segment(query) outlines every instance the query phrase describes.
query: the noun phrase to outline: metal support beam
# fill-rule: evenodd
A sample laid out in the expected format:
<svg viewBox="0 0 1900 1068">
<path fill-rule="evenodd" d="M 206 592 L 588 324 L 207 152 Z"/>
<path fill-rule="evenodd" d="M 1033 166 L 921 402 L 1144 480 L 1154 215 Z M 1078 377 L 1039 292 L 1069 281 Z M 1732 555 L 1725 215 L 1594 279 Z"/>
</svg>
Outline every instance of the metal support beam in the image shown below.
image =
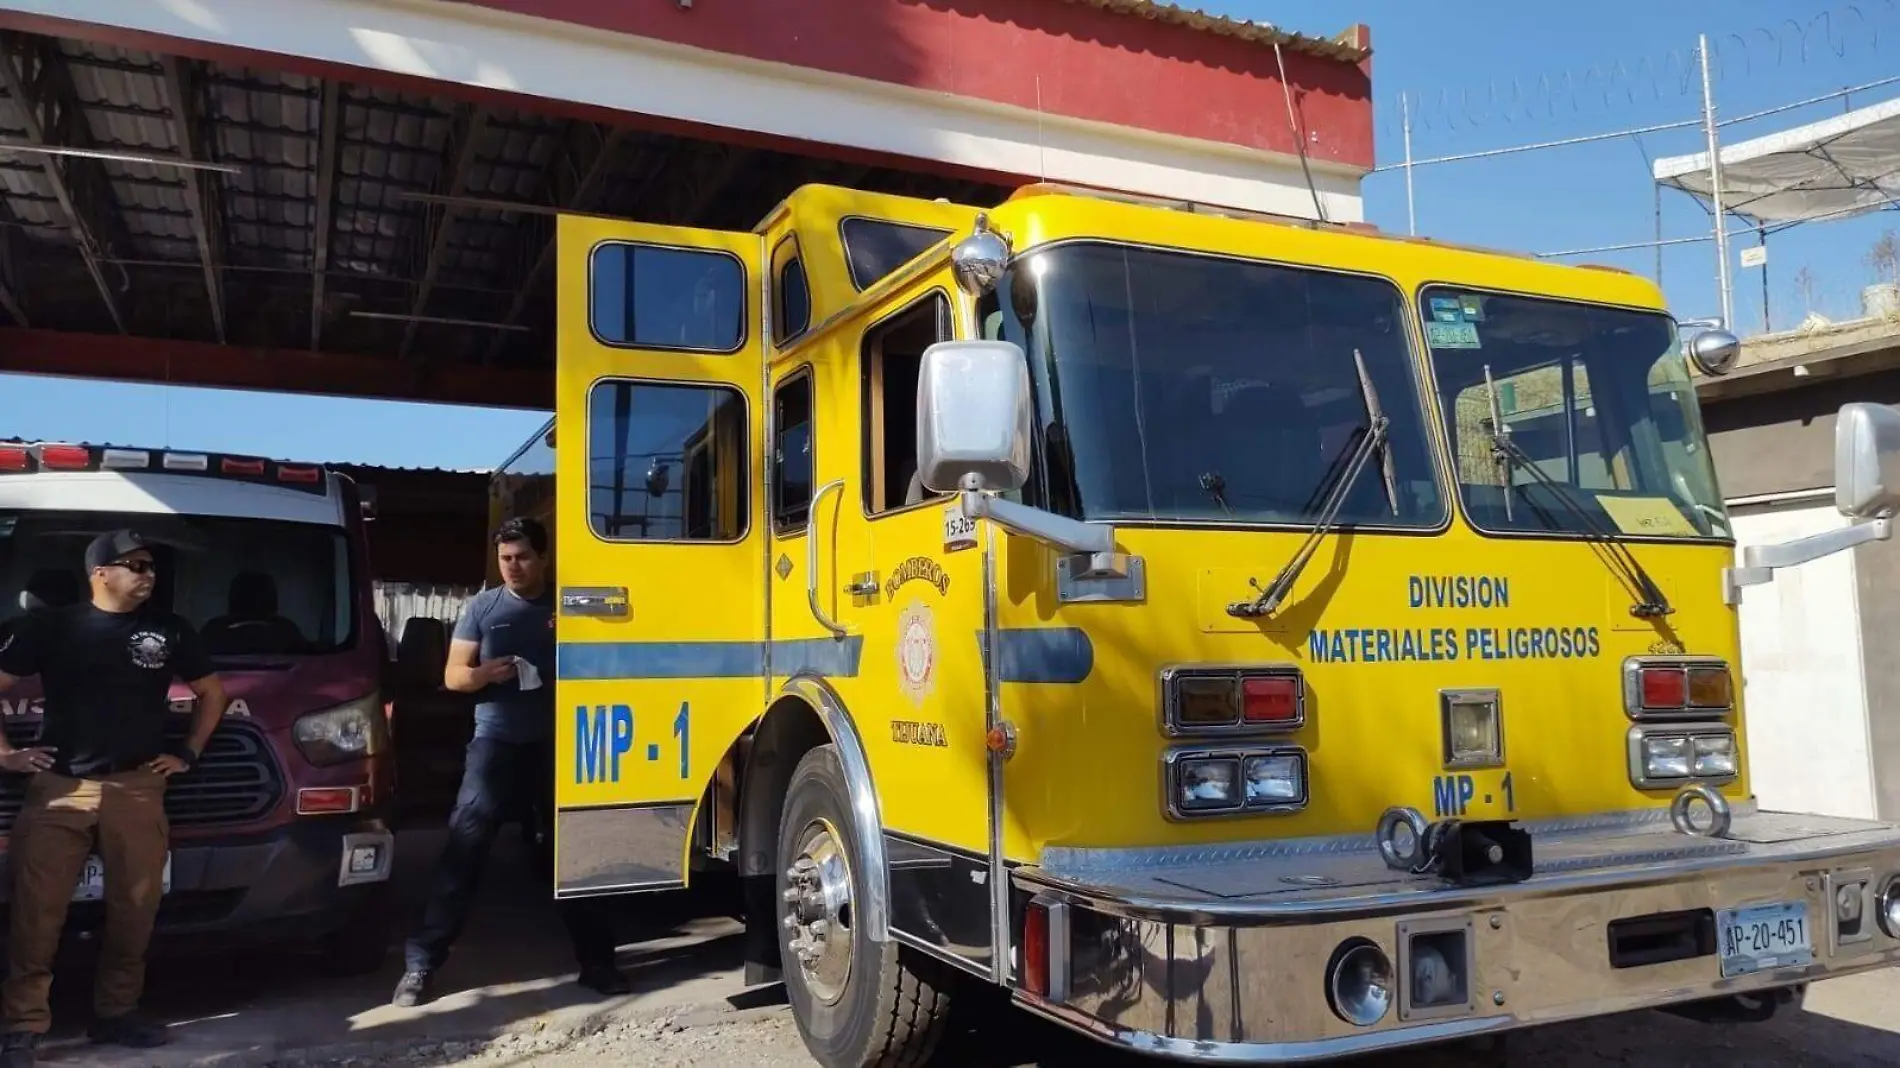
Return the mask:
<svg viewBox="0 0 1900 1068">
<path fill-rule="evenodd" d="M 469 170 L 488 117 L 486 109 L 472 107 L 464 110 L 455 132 L 445 147 L 444 169 L 438 176 L 437 191 L 448 197 L 461 197 L 466 191 Z M 438 205 L 425 205 L 425 218 L 433 214 L 434 224 L 430 232 L 429 246 L 410 315 L 420 318 L 424 313 L 446 254 L 458 206 L 444 201 Z M 412 319 L 405 328 L 398 351 L 399 360 L 406 364 L 411 363 L 411 351 L 419 325 L 419 319 Z"/>
<path fill-rule="evenodd" d="M 593 123 L 577 124 L 572 135 L 567 139 L 566 162 L 553 168 L 549 175 L 548 201 L 570 211 L 586 210 L 598 195 L 611 163 L 629 134 L 623 127 L 604 131 Z M 532 259 L 522 275 L 507 311 L 500 321 L 505 326 L 515 325 L 524 313 L 542 276 L 553 263 L 556 240 L 553 223 L 531 227 L 527 218 L 519 224 L 533 243 L 528 246 Z M 490 339 L 481 361 L 485 365 L 492 364 L 509 338 L 506 330 L 498 330 Z"/>
<path fill-rule="evenodd" d="M 324 299 L 338 167 L 338 146 L 341 117 L 341 81 L 332 76 L 324 81 L 321 100 L 319 150 L 316 162 L 315 205 L 312 239 L 312 298 L 309 337 L 309 352 L 320 351 Z"/>
<path fill-rule="evenodd" d="M 30 325 L 22 303 L 17 293 L 12 287 L 12 281 L 16 276 L 15 258 L 16 220 L 4 199 L 0 197 L 0 309 L 4 310 L 16 326 L 25 327 Z"/>
<path fill-rule="evenodd" d="M 23 120 L 28 140 L 36 145 L 90 147 L 90 136 L 76 101 L 76 93 L 53 40 L 8 33 L 0 38 L 0 81 Z M 111 199 L 109 180 L 100 160 L 38 154 L 39 165 L 65 217 L 80 254 L 116 329 L 123 334 L 129 329 L 117 294 L 100 259 L 110 253 L 105 239 L 104 206 Z"/>
<path fill-rule="evenodd" d="M 553 376 L 545 370 L 461 368 L 433 379 L 392 373 L 392 363 L 384 358 L 249 347 L 48 330 L 0 328 L 0 372 L 234 389 L 412 401 L 547 411 L 552 406 Z"/>
<path fill-rule="evenodd" d="M 194 236 L 199 252 L 216 340 L 220 345 L 227 342 L 227 334 L 221 272 L 219 266 L 224 216 L 219 181 L 215 176 L 187 168 L 181 171 Z M 193 91 L 198 87 L 196 65 L 177 56 L 165 56 L 161 60 L 171 111 L 171 121 L 180 156 L 194 162 L 210 162 L 209 144 L 203 140 L 195 106 L 201 98 Z"/>
</svg>

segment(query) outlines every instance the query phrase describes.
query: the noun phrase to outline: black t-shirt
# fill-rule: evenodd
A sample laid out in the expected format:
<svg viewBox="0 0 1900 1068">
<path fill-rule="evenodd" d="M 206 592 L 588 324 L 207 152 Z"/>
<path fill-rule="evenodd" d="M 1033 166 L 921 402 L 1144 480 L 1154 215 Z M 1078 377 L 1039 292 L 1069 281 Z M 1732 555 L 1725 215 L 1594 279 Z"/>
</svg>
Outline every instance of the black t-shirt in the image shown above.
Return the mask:
<svg viewBox="0 0 1900 1068">
<path fill-rule="evenodd" d="M 53 773 L 75 777 L 100 776 L 134 769 L 164 753 L 170 686 L 174 677 L 191 684 L 212 673 L 194 628 L 173 614 L 151 611 L 113 613 L 82 603 L 33 613 L 17 621 L 11 638 L 0 640 L 0 672 L 19 677 L 38 675 L 42 681 L 44 713 L 38 745 L 55 747 Z"/>
</svg>

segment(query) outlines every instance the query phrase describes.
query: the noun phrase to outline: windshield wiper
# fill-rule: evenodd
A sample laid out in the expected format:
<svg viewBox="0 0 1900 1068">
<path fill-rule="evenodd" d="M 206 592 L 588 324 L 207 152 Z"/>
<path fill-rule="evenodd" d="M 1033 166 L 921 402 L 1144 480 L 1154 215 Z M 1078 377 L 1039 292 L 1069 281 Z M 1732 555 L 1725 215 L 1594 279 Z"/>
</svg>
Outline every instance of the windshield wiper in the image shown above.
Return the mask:
<svg viewBox="0 0 1900 1068">
<path fill-rule="evenodd" d="M 1399 513 L 1395 470 L 1389 446 L 1389 420 L 1383 411 L 1360 350 L 1354 348 L 1353 355 L 1359 384 L 1367 416 L 1367 424 L 1353 452 L 1320 486 L 1315 496 L 1324 499 L 1314 527 L 1295 555 L 1264 589 L 1253 579 L 1249 583 L 1261 592 L 1251 601 L 1234 602 L 1227 607 L 1228 614 L 1241 618 L 1257 618 L 1271 614 L 1285 598 L 1322 539 L 1335 527 L 1338 516 L 1364 468 L 1375 452 L 1382 455 L 1382 475 L 1388 506 L 1395 517 Z"/>
<path fill-rule="evenodd" d="M 1496 389 L 1488 363 L 1483 369 L 1491 419 L 1480 421 L 1489 438 L 1494 457 L 1502 475 L 1507 522 L 1511 521 L 1513 493 L 1520 488 L 1512 481 L 1515 470 L 1520 468 L 1528 472 L 1536 483 L 1543 487 L 1586 528 L 1584 532 L 1608 554 L 1610 566 L 1632 595 L 1631 613 L 1638 618 L 1660 618 L 1674 612 L 1666 597 L 1628 547 L 1579 500 L 1579 490 L 1571 484 L 1550 478 L 1516 443 L 1503 422 Z"/>
</svg>

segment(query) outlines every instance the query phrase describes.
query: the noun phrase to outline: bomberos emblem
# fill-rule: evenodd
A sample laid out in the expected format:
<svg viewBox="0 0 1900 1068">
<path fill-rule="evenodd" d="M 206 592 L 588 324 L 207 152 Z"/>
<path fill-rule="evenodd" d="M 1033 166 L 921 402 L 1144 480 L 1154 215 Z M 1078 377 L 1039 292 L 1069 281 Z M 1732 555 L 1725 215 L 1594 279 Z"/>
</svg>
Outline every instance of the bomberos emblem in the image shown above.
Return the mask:
<svg viewBox="0 0 1900 1068">
<path fill-rule="evenodd" d="M 898 626 L 897 655 L 900 685 L 913 704 L 920 705 L 931 690 L 934 681 L 935 653 L 934 620 L 930 609 L 914 599 L 901 613 Z"/>
</svg>

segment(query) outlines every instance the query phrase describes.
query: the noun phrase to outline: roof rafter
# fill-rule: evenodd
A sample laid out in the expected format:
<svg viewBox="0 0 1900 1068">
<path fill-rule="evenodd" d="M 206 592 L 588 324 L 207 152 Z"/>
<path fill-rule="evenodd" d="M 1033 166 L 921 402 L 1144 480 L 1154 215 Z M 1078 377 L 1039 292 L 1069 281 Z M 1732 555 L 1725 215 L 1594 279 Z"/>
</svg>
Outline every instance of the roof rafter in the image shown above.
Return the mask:
<svg viewBox="0 0 1900 1068">
<path fill-rule="evenodd" d="M 333 76 L 324 81 L 321 95 L 319 147 L 317 158 L 312 241 L 312 292 L 310 312 L 309 351 L 320 351 L 325 293 L 338 171 L 338 151 L 342 102 L 342 82 Z"/>
<path fill-rule="evenodd" d="M 550 169 L 549 201 L 567 211 L 582 211 L 594 201 L 609 170 L 609 165 L 628 136 L 626 128 L 613 128 L 604 133 L 592 123 L 578 123 L 564 142 L 565 164 Z M 525 311 L 541 277 L 552 263 L 557 238 L 551 222 L 544 227 L 522 227 L 534 242 L 533 260 L 522 276 L 500 325 L 514 326 Z M 507 341 L 506 330 L 497 330 L 490 339 L 482 359 L 483 364 L 492 364 Z"/>
<path fill-rule="evenodd" d="M 405 327 L 398 351 L 398 360 L 410 364 L 413 344 L 420 325 L 416 318 L 423 315 L 441 270 L 458 208 L 454 203 L 446 201 L 424 205 L 425 218 L 432 218 L 429 247 L 410 313 L 412 317 Z M 470 106 L 461 109 L 453 134 L 445 146 L 444 169 L 438 176 L 439 192 L 446 197 L 461 197 L 466 191 L 469 172 L 488 117 L 488 109 Z"/>
<path fill-rule="evenodd" d="M 23 119 L 28 139 L 36 145 L 92 147 L 70 75 L 60 58 L 56 41 L 7 33 L 0 36 L 0 81 Z M 128 333 L 128 324 L 117 293 L 107 278 L 102 259 L 110 248 L 101 235 L 107 228 L 106 205 L 111 201 L 109 178 L 100 160 L 48 155 L 37 158 L 43 173 L 68 222 L 69 231 L 118 333 Z"/>
<path fill-rule="evenodd" d="M 217 343 L 228 341 L 220 260 L 224 216 L 219 178 L 187 168 L 181 171 L 187 205 L 191 214 L 191 225 L 199 253 Z M 196 103 L 205 98 L 199 92 L 198 68 L 192 62 L 176 56 L 166 56 L 161 59 L 172 124 L 180 155 L 188 161 L 210 162 L 211 153 L 198 120 Z"/>
</svg>

